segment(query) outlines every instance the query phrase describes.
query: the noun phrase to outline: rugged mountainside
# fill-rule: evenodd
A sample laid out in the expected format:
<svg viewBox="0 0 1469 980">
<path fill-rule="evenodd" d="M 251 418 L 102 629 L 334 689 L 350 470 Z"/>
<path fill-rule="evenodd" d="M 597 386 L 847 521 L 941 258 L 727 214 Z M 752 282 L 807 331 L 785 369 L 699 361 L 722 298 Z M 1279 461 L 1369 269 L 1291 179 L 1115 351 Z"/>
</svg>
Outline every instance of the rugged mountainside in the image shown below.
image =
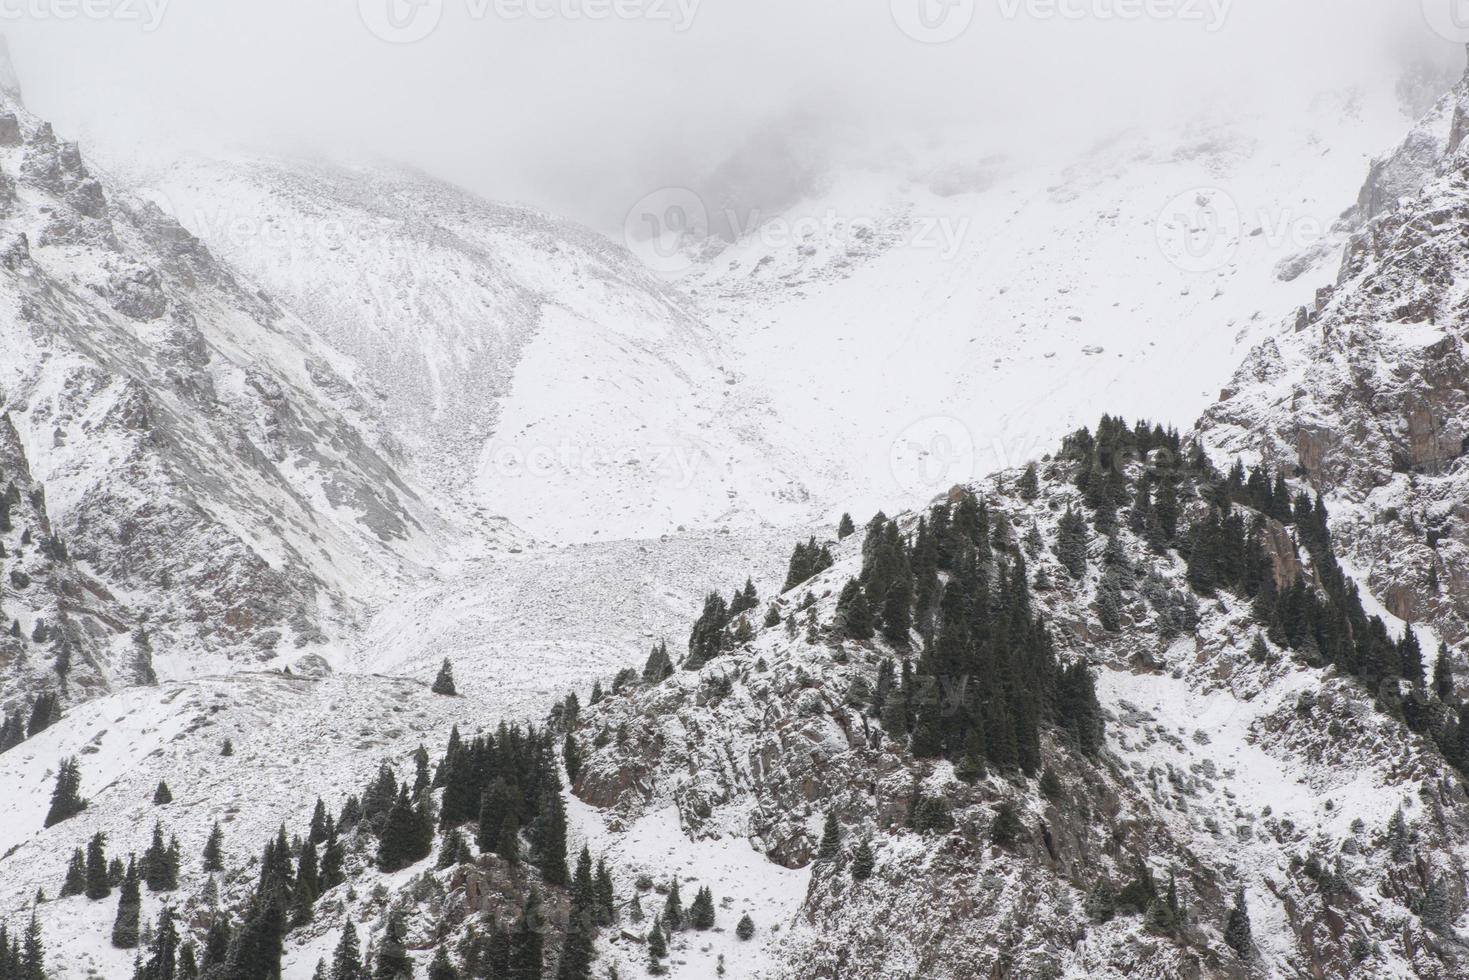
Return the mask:
<svg viewBox="0 0 1469 980">
<path fill-rule="evenodd" d="M 1254 350 L 1199 425 L 1202 438 L 1225 453 L 1298 467 L 1329 500 L 1343 557 L 1363 575 L 1365 585 L 1402 619 L 1433 624 L 1456 644 L 1469 637 L 1469 402 L 1469 318 L 1464 313 L 1465 236 L 1469 223 L 1469 159 L 1462 141 L 1469 119 L 1468 80 L 1442 102 L 1399 153 L 1375 171 L 1362 196 L 1374 217 L 1350 241 L 1337 280 Z"/>
<path fill-rule="evenodd" d="M 339 168 L 290 160 L 246 158 L 184 161 L 143 177 L 148 193 L 214 249 L 267 287 L 355 366 L 350 375 L 379 400 L 395 457 L 421 480 L 487 515 L 506 518 L 543 540 L 578 541 L 652 537 L 683 525 L 704 528 L 799 522 L 812 516 L 803 458 L 786 430 L 761 424 L 761 393 L 740 385 L 726 366 L 732 357 L 682 294 L 658 280 L 624 249 L 578 225 L 522 208 L 493 204 L 421 174 L 375 166 Z"/>
<path fill-rule="evenodd" d="M 429 502 L 361 434 L 380 424 L 374 406 L 348 381 L 343 363 L 300 322 L 237 278 L 205 246 L 154 206 L 132 197 L 89 169 L 76 145 L 59 141 L 49 125 L 28 113 L 12 92 L 0 98 L 0 399 L 29 478 L 44 487 L 51 532 L 78 566 L 115 598 L 118 625 L 145 624 L 161 660 L 174 672 L 198 671 L 230 659 L 259 660 L 350 636 L 375 594 L 421 569 L 443 551 L 448 527 Z"/>
<path fill-rule="evenodd" d="M 1040 766 L 1027 773 L 991 768 L 978 780 L 943 758 L 915 758 L 918 740 L 873 705 L 884 662 L 921 666 L 936 650 L 852 638 L 839 609 L 843 583 L 866 575 L 856 538 L 837 546 L 836 564 L 777 600 L 778 613 L 804 624 L 794 631 L 771 626 L 702 668 L 583 707 L 578 732 L 590 751 L 573 789 L 617 830 L 630 831 L 670 808 L 690 838 L 742 840 L 777 864 L 811 869 L 805 898 L 782 912 L 768 976 L 1082 977 L 1457 976 L 1466 968 L 1454 924 L 1463 906 L 1469 811 L 1461 777 L 1432 745 L 1375 704 L 1369 688 L 1289 644 L 1276 645 L 1248 602 L 1227 590 L 1197 595 L 1192 564 L 1171 547 L 1161 554 L 1129 526 L 1117 532 L 1120 548 L 1093 534 L 1082 577 L 1073 578 L 1056 549 L 1065 515 L 1087 509 L 1070 461 L 1045 465 L 1033 501 L 1010 472 L 974 489 L 988 504 L 999 568 L 1024 561 L 1035 583 L 1034 601 L 1063 660 L 1091 664 L 1106 722 L 1105 747 L 1081 753 L 1063 726 L 1043 730 Z M 1273 577 L 1321 582 L 1320 571 L 1296 541 L 1309 533 L 1258 514 Z M 1180 922 L 1163 928 L 1146 900 L 1129 913 L 1142 866 L 1176 889 Z M 1238 888 L 1253 926 L 1253 944 L 1240 957 L 1225 938 Z M 817 855 L 823 814 L 836 813 L 844 838 L 834 858 Z M 944 801 L 949 817 L 939 828 L 923 827 L 919 799 Z M 855 881 L 852 864 L 863 840 L 875 854 L 872 877 Z M 1413 831 L 1411 855 L 1389 829 L 1399 805 Z M 1205 500 L 1182 498 L 1188 522 L 1205 520 Z M 1019 817 L 1000 842 L 1001 810 Z M 1120 600 L 1105 595 L 1121 575 Z M 899 521 L 912 534 L 915 515 Z"/>
</svg>

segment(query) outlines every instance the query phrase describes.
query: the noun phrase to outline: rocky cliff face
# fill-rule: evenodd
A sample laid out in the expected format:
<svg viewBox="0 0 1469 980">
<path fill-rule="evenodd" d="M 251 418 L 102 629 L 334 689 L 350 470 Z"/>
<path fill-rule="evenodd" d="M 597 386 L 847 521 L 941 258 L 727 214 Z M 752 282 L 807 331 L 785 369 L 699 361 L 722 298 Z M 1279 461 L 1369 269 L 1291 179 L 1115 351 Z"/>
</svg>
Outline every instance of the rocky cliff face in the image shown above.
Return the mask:
<svg viewBox="0 0 1469 980">
<path fill-rule="evenodd" d="M 47 511 L 45 491 L 34 479 L 17 433 L 7 416 L 0 415 L 0 671 L 8 679 L 0 710 L 19 709 L 21 700 L 49 688 L 64 686 L 77 698 L 104 691 L 112 674 L 115 659 L 133 652 L 124 641 L 129 636 L 130 616 L 98 581 L 76 568 L 65 542 L 53 527 Z"/>
<path fill-rule="evenodd" d="M 1198 429 L 1206 443 L 1223 453 L 1294 466 L 1330 500 L 1341 550 L 1394 615 L 1435 625 L 1455 644 L 1469 636 L 1469 362 L 1469 323 L 1461 292 L 1467 274 L 1464 243 L 1469 231 L 1469 154 L 1464 146 L 1468 82 L 1444 99 L 1400 152 L 1376 170 L 1363 193 L 1368 222 L 1349 244 L 1337 282 L 1318 293 L 1318 301 L 1253 350 L 1218 404 L 1206 411 Z"/>
<path fill-rule="evenodd" d="M 0 403 L 10 419 L 8 434 L 46 498 L 49 519 L 72 559 L 115 596 L 125 621 L 146 622 L 161 659 L 188 673 L 230 660 L 261 661 L 348 636 L 372 595 L 432 560 L 445 536 L 443 519 L 363 436 L 375 426 L 374 409 L 349 381 L 339 359 L 302 324 L 234 276 L 200 242 L 159 210 L 112 187 L 90 169 L 79 151 L 9 95 L 0 95 Z"/>
<path fill-rule="evenodd" d="M 581 712 L 577 736 L 593 749 L 573 789 L 618 836 L 670 805 L 689 838 L 749 847 L 780 867 L 810 869 L 805 898 L 773 938 L 771 977 L 1034 977 L 1455 976 L 1467 968 L 1453 928 L 1422 911 L 1432 901 L 1462 908 L 1469 841 L 1469 801 L 1437 750 L 1380 709 L 1361 684 L 1265 641 L 1248 603 L 1226 594 L 1196 598 L 1176 554 L 1158 555 L 1126 528 L 1120 534 L 1129 571 L 1114 629 L 1100 621 L 1099 598 L 1105 539 L 1093 539 L 1088 574 L 1074 581 L 1051 552 L 1061 514 L 1082 504 L 1066 465 L 1052 464 L 1035 501 L 1022 499 L 1011 473 L 977 488 L 1038 582 L 1034 596 L 1063 659 L 1091 663 L 1107 721 L 1106 747 L 1092 758 L 1055 732 L 1042 740 L 1046 780 L 995 774 L 967 783 L 948 761 L 915 758 L 870 712 L 881 661 L 909 656 L 883 642 L 846 639 L 837 621 L 836 596 L 862 564 L 854 538 L 839 546 L 835 566 L 776 601 L 782 615 L 796 614 L 807 590 L 816 598 L 813 628 L 766 627 L 732 653 L 650 687 L 634 683 Z M 1161 933 L 1147 917 L 1114 908 L 1144 866 L 1161 889 L 1171 878 L 1186 912 L 1176 932 Z M 1289 528 L 1265 522 L 1276 573 L 1313 572 Z M 1243 958 L 1224 941 L 1225 924 L 1240 887 L 1253 924 L 1253 945 Z M 946 801 L 952 827 L 917 829 L 912 815 L 918 797 Z M 837 813 L 844 837 L 836 858 L 817 857 L 823 815 Z M 865 839 L 875 852 L 875 872 L 864 882 L 851 876 L 856 847 Z M 1013 843 L 997 844 L 994 829 L 1002 807 L 1012 807 L 1020 819 Z M 1392 848 L 1388 825 L 1402 805 L 1413 839 Z M 1018 545 L 1034 526 L 1047 546 Z"/>
</svg>

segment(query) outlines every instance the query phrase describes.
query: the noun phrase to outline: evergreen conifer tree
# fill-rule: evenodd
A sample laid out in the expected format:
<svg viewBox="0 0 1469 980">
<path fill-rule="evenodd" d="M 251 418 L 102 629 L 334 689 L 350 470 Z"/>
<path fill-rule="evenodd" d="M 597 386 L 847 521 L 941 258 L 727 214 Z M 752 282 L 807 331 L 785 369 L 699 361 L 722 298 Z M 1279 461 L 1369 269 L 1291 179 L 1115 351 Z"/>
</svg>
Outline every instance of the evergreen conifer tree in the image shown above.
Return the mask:
<svg viewBox="0 0 1469 980">
<path fill-rule="evenodd" d="M 875 857 L 868 840 L 864 838 L 859 843 L 854 853 L 851 868 L 851 873 L 854 880 L 859 882 L 867 880 L 873 872 Z"/>
<path fill-rule="evenodd" d="M 165 781 L 160 780 L 152 799 L 153 805 L 166 805 L 171 803 L 173 799 L 171 792 Z"/>
<path fill-rule="evenodd" d="M 79 763 L 75 757 L 65 757 L 60 762 L 49 808 L 44 821 L 44 827 L 50 827 L 80 812 L 87 805 L 80 795 L 81 777 Z"/>
<path fill-rule="evenodd" d="M 112 945 L 118 948 L 129 949 L 137 947 L 139 940 L 139 926 L 141 906 L 141 900 L 138 871 L 135 862 L 130 862 L 120 890 L 119 902 L 111 938 Z"/>
<path fill-rule="evenodd" d="M 457 692 L 452 667 L 450 660 L 446 656 L 431 687 L 432 693 L 447 696 L 455 696 Z"/>
<path fill-rule="evenodd" d="M 219 823 L 215 820 L 202 853 L 202 866 L 204 871 L 212 873 L 223 871 L 223 833 Z"/>
<path fill-rule="evenodd" d="M 108 896 L 112 887 L 109 881 L 108 868 L 105 852 L 105 836 L 100 832 L 93 835 L 87 847 L 85 893 L 89 899 L 99 900 Z"/>
</svg>

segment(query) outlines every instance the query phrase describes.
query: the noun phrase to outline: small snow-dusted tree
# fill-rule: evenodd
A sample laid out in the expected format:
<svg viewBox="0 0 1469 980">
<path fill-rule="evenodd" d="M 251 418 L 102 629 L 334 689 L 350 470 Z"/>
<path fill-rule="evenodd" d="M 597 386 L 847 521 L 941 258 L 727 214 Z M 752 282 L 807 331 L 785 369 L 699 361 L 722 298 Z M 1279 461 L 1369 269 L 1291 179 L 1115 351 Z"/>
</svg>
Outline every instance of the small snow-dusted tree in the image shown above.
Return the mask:
<svg viewBox="0 0 1469 980">
<path fill-rule="evenodd" d="M 361 961 L 357 932 L 353 923 L 349 918 L 343 930 L 333 954 L 330 976 L 331 980 L 368 980 Z"/>
<path fill-rule="evenodd" d="M 864 838 L 855 849 L 851 866 L 851 875 L 854 880 L 860 882 L 870 878 L 874 867 L 874 853 L 868 840 Z"/>
<path fill-rule="evenodd" d="M 217 820 L 212 828 L 202 853 L 203 863 L 203 870 L 207 872 L 218 872 L 223 870 L 223 832 Z"/>
<path fill-rule="evenodd" d="M 433 693 L 446 696 L 455 696 L 457 693 L 451 661 L 445 657 L 431 688 Z"/>
<path fill-rule="evenodd" d="M 87 805 L 80 795 L 81 777 L 79 763 L 75 757 L 66 757 L 61 760 L 48 811 L 44 821 L 44 827 L 50 827 L 80 812 Z"/>
<path fill-rule="evenodd" d="M 852 518 L 850 514 L 844 512 L 841 516 L 837 531 L 838 540 L 843 540 L 851 535 L 855 532 L 855 526 Z"/>
<path fill-rule="evenodd" d="M 139 942 L 139 923 L 141 907 L 141 899 L 139 885 L 139 876 L 136 864 L 130 862 L 121 887 L 118 907 L 111 938 L 112 945 L 118 948 L 127 949 L 135 948 Z"/>
<path fill-rule="evenodd" d="M 825 818 L 822 837 L 818 849 L 817 856 L 819 860 L 828 861 L 836 857 L 840 850 L 841 836 L 841 829 L 834 810 L 829 810 Z"/>
<path fill-rule="evenodd" d="M 1224 931 L 1225 941 L 1241 959 L 1249 959 L 1253 946 L 1251 925 L 1246 904 L 1244 888 L 1240 887 L 1236 890 L 1235 900 L 1227 919 Z"/>
<path fill-rule="evenodd" d="M 1411 857 L 1411 839 L 1402 807 L 1399 806 L 1390 820 L 1387 835 L 1389 851 L 1392 860 L 1398 863 L 1406 863 Z"/>
<path fill-rule="evenodd" d="M 109 896 L 112 886 L 109 881 L 108 868 L 105 852 L 105 836 L 100 832 L 93 835 L 87 847 L 85 893 L 89 899 L 98 900 Z"/>
<path fill-rule="evenodd" d="M 153 805 L 166 805 L 171 803 L 173 799 L 171 792 L 165 781 L 160 780 L 152 799 Z"/>
<path fill-rule="evenodd" d="M 1032 462 L 1027 465 L 1025 470 L 1017 481 L 1016 488 L 1019 495 L 1022 499 L 1029 501 L 1037 499 L 1039 492 L 1039 486 L 1037 468 L 1036 464 Z"/>
<path fill-rule="evenodd" d="M 747 941 L 753 937 L 755 930 L 755 925 L 747 912 L 742 916 L 737 925 L 736 930 L 736 934 L 739 939 L 743 941 Z"/>
</svg>

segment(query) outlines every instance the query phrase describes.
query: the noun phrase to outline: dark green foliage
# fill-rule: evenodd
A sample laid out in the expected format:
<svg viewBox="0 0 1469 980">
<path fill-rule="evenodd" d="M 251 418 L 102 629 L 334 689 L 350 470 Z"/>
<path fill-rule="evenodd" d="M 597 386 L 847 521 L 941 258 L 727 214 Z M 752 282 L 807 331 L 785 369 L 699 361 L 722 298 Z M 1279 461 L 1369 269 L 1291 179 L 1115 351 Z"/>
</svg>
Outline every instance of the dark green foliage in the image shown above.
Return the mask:
<svg viewBox="0 0 1469 980">
<path fill-rule="evenodd" d="M 166 906 L 160 911 L 147 954 L 134 975 L 134 980 L 174 980 L 179 974 L 177 957 L 180 943 L 180 939 L 172 910 Z"/>
<path fill-rule="evenodd" d="M 837 856 L 840 850 L 841 830 L 835 812 L 830 810 L 826 814 L 823 833 L 818 849 L 817 856 L 819 860 L 831 860 Z"/>
<path fill-rule="evenodd" d="M 220 755 L 223 757 L 228 757 L 234 755 L 234 749 L 232 741 L 230 738 L 225 738 L 222 743 Z"/>
<path fill-rule="evenodd" d="M 730 618 L 728 607 L 724 599 L 716 593 L 710 593 L 706 598 L 704 608 L 691 632 L 688 647 L 689 653 L 684 665 L 686 669 L 697 669 L 726 650 L 730 643 L 728 629 Z"/>
<path fill-rule="evenodd" d="M 669 890 L 661 917 L 665 929 L 671 934 L 682 929 L 685 923 L 683 907 L 680 894 L 678 881 L 676 877 L 670 880 Z"/>
<path fill-rule="evenodd" d="M 171 803 L 173 799 L 171 792 L 165 781 L 160 780 L 152 799 L 153 805 L 166 805 Z"/>
<path fill-rule="evenodd" d="M 161 823 L 155 822 L 152 839 L 139 864 L 139 873 L 150 891 L 162 891 L 171 890 L 177 887 L 178 865 L 175 840 L 173 851 L 164 842 Z"/>
<path fill-rule="evenodd" d="M 363 968 L 357 933 L 354 925 L 349 918 L 334 951 L 329 977 L 333 980 L 367 980 L 367 976 Z"/>
<path fill-rule="evenodd" d="M 406 931 L 401 914 L 395 909 L 389 913 L 383 936 L 378 945 L 375 965 L 372 975 L 373 980 L 396 980 L 413 977 L 413 962 L 406 945 Z"/>
<path fill-rule="evenodd" d="M 65 757 L 60 762 L 49 808 L 44 821 L 44 827 L 50 827 L 80 812 L 85 808 L 86 803 L 80 796 L 81 777 L 79 763 L 75 757 Z"/>
<path fill-rule="evenodd" d="M 747 913 L 742 916 L 737 925 L 736 930 L 736 934 L 739 939 L 746 942 L 754 936 L 755 928 L 753 921 Z"/>
<path fill-rule="evenodd" d="M 826 545 L 818 545 L 813 536 L 804 544 L 800 543 L 796 545 L 789 563 L 787 577 L 780 592 L 787 592 L 832 566 L 834 559 Z"/>
<path fill-rule="evenodd" d="M 85 859 L 81 848 L 76 848 L 70 859 L 63 883 L 58 893 L 58 897 L 64 898 L 85 893 L 87 883 L 85 866 Z"/>
<path fill-rule="evenodd" d="M 873 614 L 862 587 L 856 579 L 848 581 L 841 592 L 836 609 L 835 620 L 837 628 L 850 638 L 857 640 L 866 640 L 872 638 L 874 631 Z"/>
<path fill-rule="evenodd" d="M 445 657 L 431 687 L 432 693 L 445 696 L 455 696 L 457 693 L 451 661 Z"/>
<path fill-rule="evenodd" d="M 843 513 L 840 519 L 837 532 L 838 540 L 843 540 L 852 535 L 855 531 L 854 521 L 849 513 Z"/>
<path fill-rule="evenodd" d="M 217 820 L 213 825 L 202 854 L 202 860 L 203 870 L 207 872 L 218 872 L 223 870 L 223 832 Z"/>
<path fill-rule="evenodd" d="M 541 872 L 543 878 L 548 884 L 560 886 L 566 884 L 568 879 L 565 805 L 561 794 L 559 781 L 552 772 L 548 776 L 541 792 L 535 817 L 530 826 L 531 838 L 534 848 L 534 862 Z"/>
<path fill-rule="evenodd" d="M 1435 662 L 1433 674 L 1433 685 L 1436 696 L 1442 701 L 1446 702 L 1453 699 L 1455 692 L 1455 684 L 1447 648 L 1441 641 Z"/>
<path fill-rule="evenodd" d="M 1022 829 L 1017 809 L 1013 802 L 1005 799 L 997 805 L 991 827 L 991 842 L 998 846 L 1007 848 L 1013 846 L 1018 839 Z"/>
<path fill-rule="evenodd" d="M 580 774 L 582 762 L 580 749 L 574 735 L 569 733 L 566 737 L 563 748 L 563 757 L 568 779 L 574 785 Z"/>
<path fill-rule="evenodd" d="M 647 683 L 656 683 L 672 675 L 674 667 L 667 650 L 666 642 L 662 642 L 653 648 L 643 670 L 642 679 Z"/>
<path fill-rule="evenodd" d="M 438 946 L 428 968 L 427 973 L 428 980 L 459 980 L 460 974 L 450 960 L 445 946 Z"/>
<path fill-rule="evenodd" d="M 870 878 L 874 868 L 874 853 L 868 840 L 864 838 L 859 843 L 854 852 L 851 867 L 851 875 L 854 880 L 860 882 Z"/>
<path fill-rule="evenodd" d="M 103 834 L 95 833 L 89 842 L 86 855 L 86 866 L 85 893 L 89 899 L 98 900 L 109 896 L 112 886 L 109 881 L 108 868 L 105 852 L 105 838 Z"/>
<path fill-rule="evenodd" d="M 1224 940 L 1241 959 L 1249 959 L 1253 949 L 1252 930 L 1245 899 L 1244 889 L 1240 887 L 1236 892 L 1234 903 L 1228 916 L 1224 930 Z"/>
<path fill-rule="evenodd" d="M 434 822 L 430 811 L 431 799 L 426 792 L 419 795 L 416 800 L 410 797 L 406 783 L 400 790 L 386 817 L 379 838 L 377 864 L 383 871 L 392 872 L 413 864 L 427 857 L 432 849 Z"/>
<path fill-rule="evenodd" d="M 1085 575 L 1087 564 L 1087 548 L 1088 536 L 1085 521 L 1081 514 L 1069 507 L 1058 523 L 1058 534 L 1055 552 L 1057 559 L 1073 578 L 1080 579 Z"/>
<path fill-rule="evenodd" d="M 1037 499 L 1039 492 L 1039 484 L 1036 463 L 1030 462 L 1017 482 L 1016 489 L 1020 497 L 1025 500 L 1030 501 Z"/>
<path fill-rule="evenodd" d="M 519 920 L 509 936 L 508 969 L 504 971 L 504 980 L 542 980 L 544 957 L 544 936 L 548 926 L 544 919 L 538 892 L 531 890 Z"/>
<path fill-rule="evenodd" d="M 135 863 L 130 862 L 121 887 L 118 907 L 111 937 L 112 945 L 118 948 L 131 949 L 138 945 L 141 902 L 138 870 Z"/>
<path fill-rule="evenodd" d="M 688 922 L 694 929 L 702 931 L 712 928 L 715 923 L 715 908 L 712 890 L 706 886 L 697 890 L 695 898 L 688 909 Z"/>
</svg>

